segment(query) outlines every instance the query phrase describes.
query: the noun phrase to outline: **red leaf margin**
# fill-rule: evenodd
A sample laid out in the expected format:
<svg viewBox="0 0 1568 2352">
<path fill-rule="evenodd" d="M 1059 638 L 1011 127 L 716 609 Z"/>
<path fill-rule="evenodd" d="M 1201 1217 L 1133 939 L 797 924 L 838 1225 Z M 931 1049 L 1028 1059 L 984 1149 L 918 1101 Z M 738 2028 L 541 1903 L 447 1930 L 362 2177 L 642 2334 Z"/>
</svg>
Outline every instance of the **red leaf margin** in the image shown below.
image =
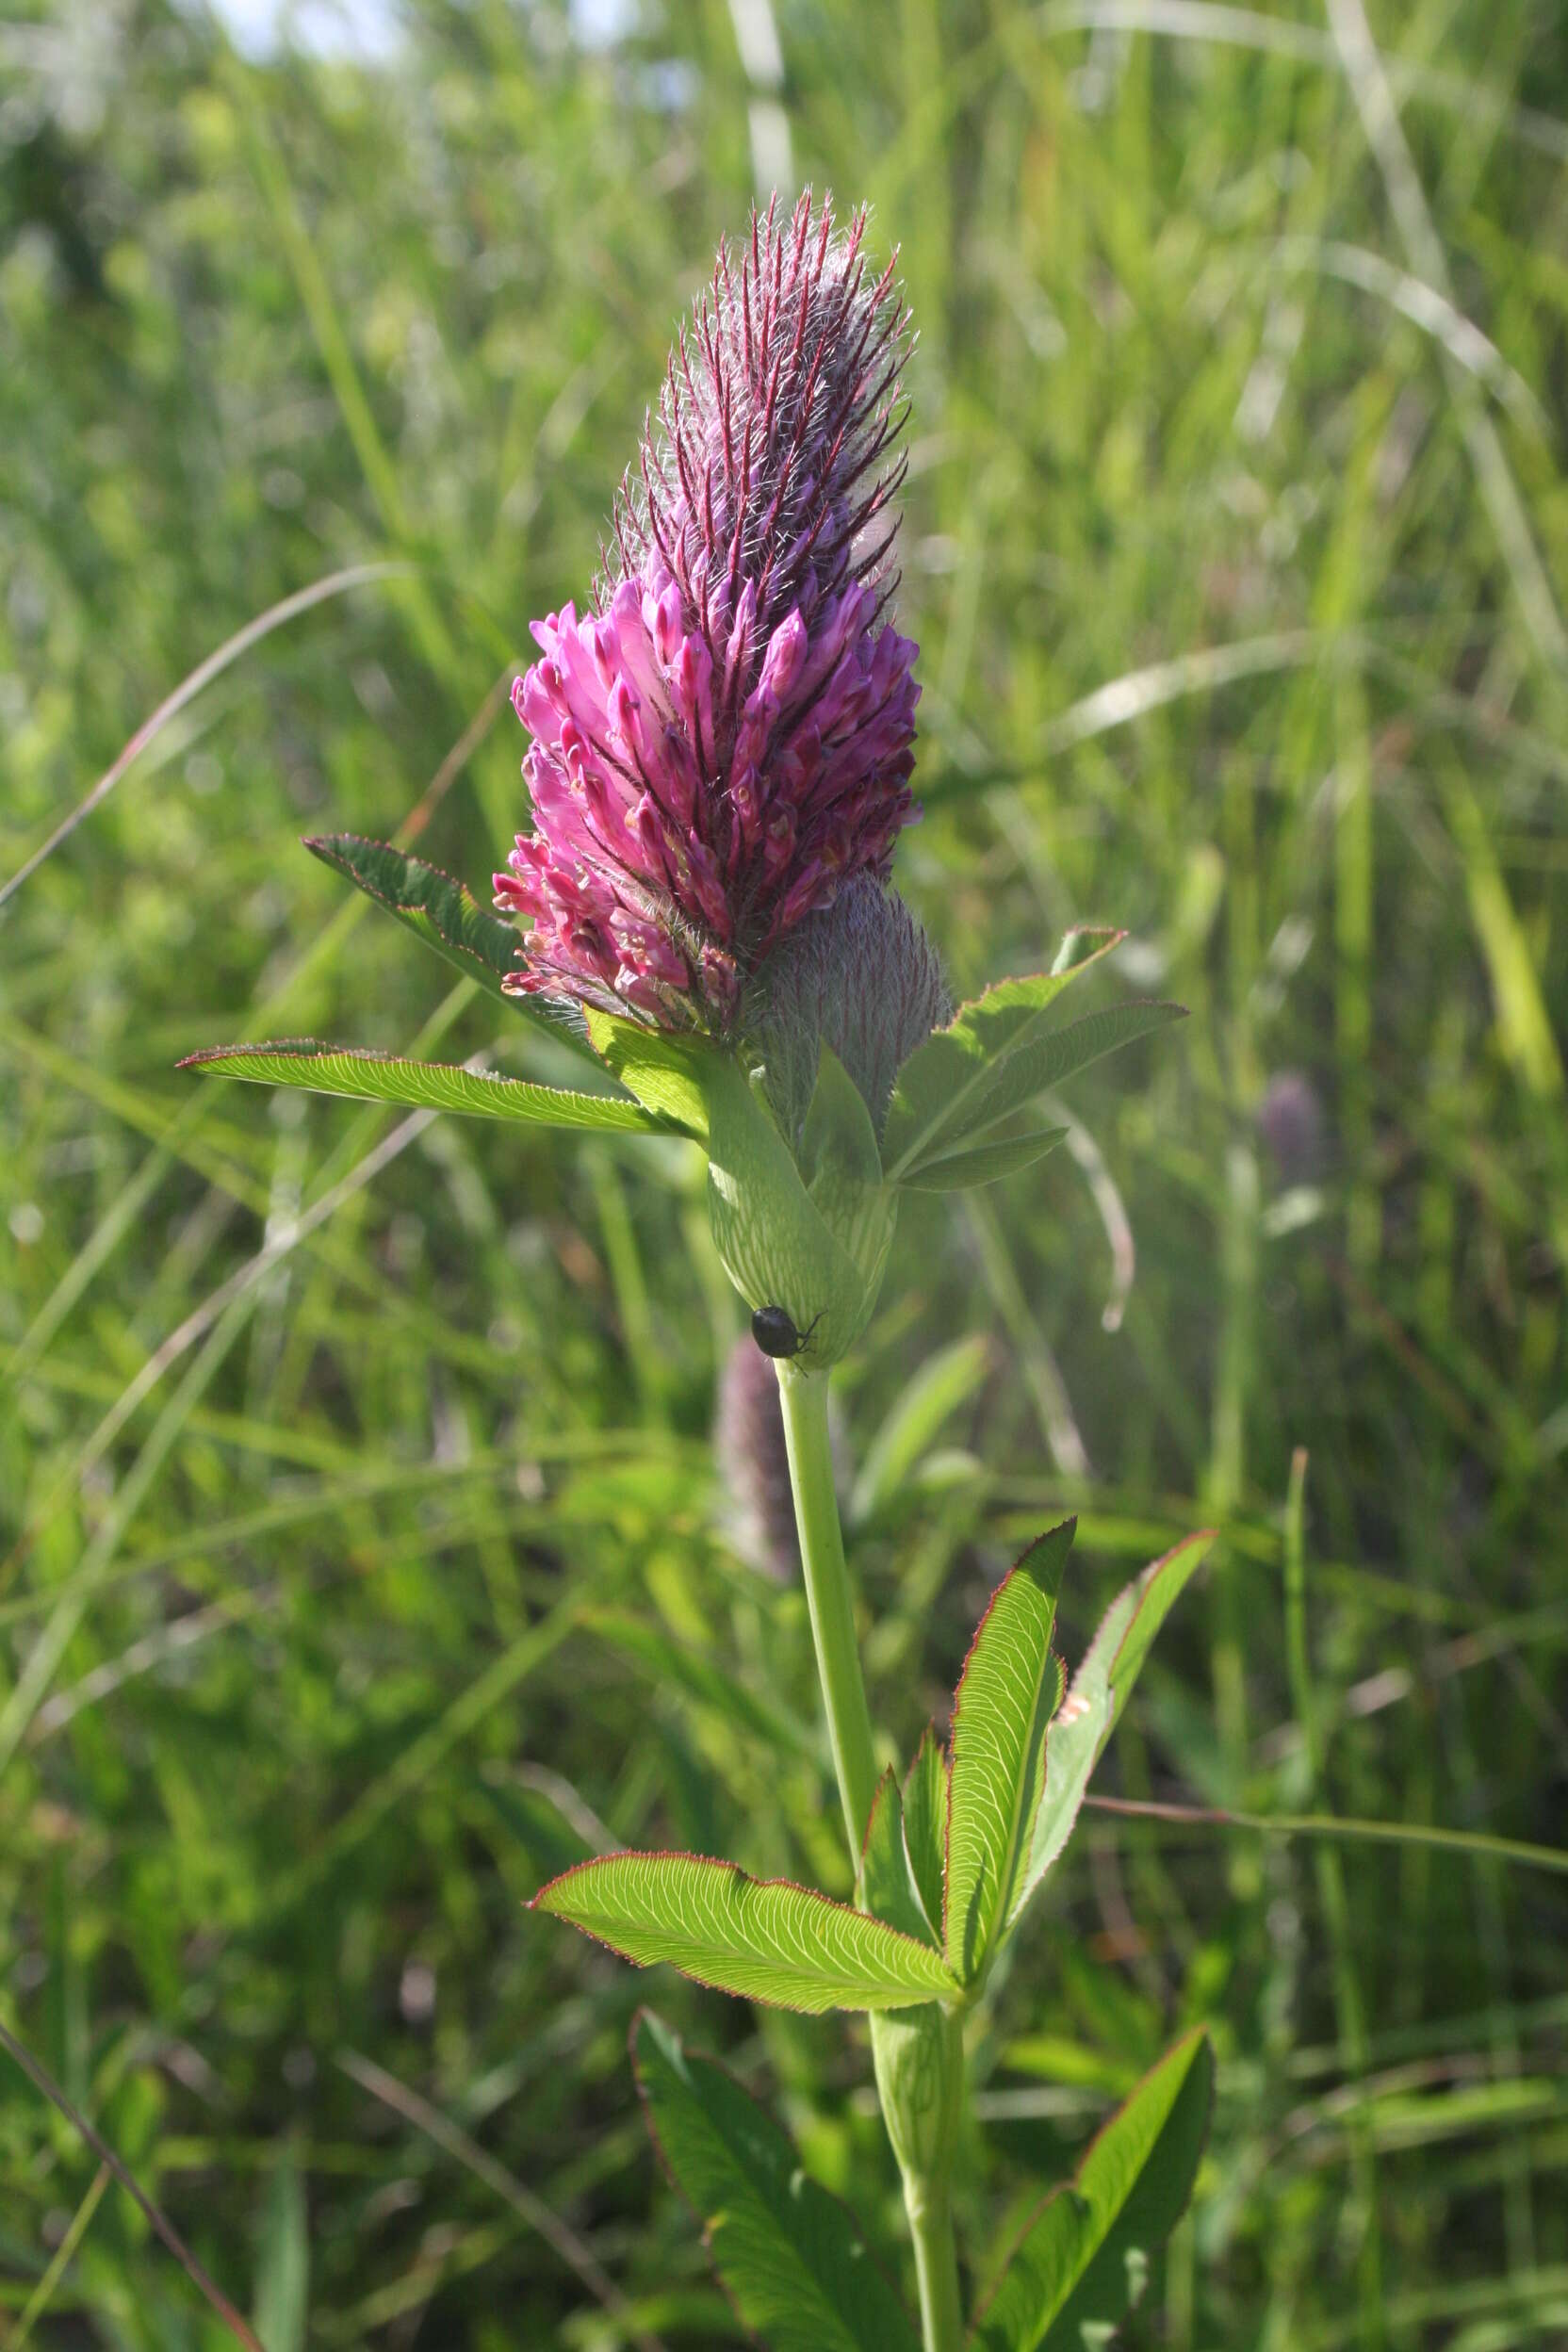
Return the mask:
<svg viewBox="0 0 1568 2352">
<path fill-rule="evenodd" d="M 683 1850 L 623 1850 L 608 1854 L 591 1856 L 561 1872 L 539 1888 L 524 1908 L 533 1912 L 554 1889 L 574 1878 L 617 1861 L 638 1860 L 685 1862 L 731 1874 L 750 1886 L 780 1888 L 799 1894 L 829 1911 L 875 1927 L 929 1958 L 933 1949 L 912 1936 L 815 1889 L 782 1877 L 759 1881 L 731 1859 L 696 1854 Z M 599 1932 L 547 1909 L 544 1916 L 557 1919 L 634 1968 L 669 1965 L 690 1981 L 732 1999 L 758 2000 L 756 1996 L 738 1994 L 676 1961 L 640 1961 Z M 759 2005 L 786 2009 L 795 2014 L 809 2014 L 792 2001 L 762 2000 Z M 955 1995 L 960 1990 L 956 1979 L 951 1979 Z M 934 2001 L 943 1997 L 934 1991 L 927 1998 Z"/>
<path fill-rule="evenodd" d="M 974 1631 L 956 1685 L 947 1748 L 947 1803 L 943 1845 L 943 1897 L 941 1929 L 944 1958 L 948 1948 L 953 1772 L 957 1752 L 960 1710 L 965 1683 L 983 1632 L 1000 1598 L 1035 1551 L 1042 1544 L 1066 1532 L 1069 1551 L 1075 1538 L 1078 1521 L 1076 1512 L 1032 1540 L 994 1588 Z M 1058 1652 L 1051 1651 L 1058 1669 L 1058 1704 L 1069 1687 L 1065 1663 Z"/>
</svg>

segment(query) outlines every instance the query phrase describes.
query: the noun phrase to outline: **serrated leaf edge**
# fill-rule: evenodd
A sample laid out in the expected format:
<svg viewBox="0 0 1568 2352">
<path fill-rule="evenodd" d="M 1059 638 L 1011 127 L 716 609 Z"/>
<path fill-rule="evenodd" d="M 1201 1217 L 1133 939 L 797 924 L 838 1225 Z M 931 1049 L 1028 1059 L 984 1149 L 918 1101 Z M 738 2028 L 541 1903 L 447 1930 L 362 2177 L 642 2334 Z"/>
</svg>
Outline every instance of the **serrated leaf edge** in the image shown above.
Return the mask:
<svg viewBox="0 0 1568 2352">
<path fill-rule="evenodd" d="M 618 1093 L 580 1092 L 465 1064 L 431 1063 L 387 1049 L 304 1037 L 239 1041 L 202 1049 L 179 1059 L 173 1067 L 179 1070 L 200 1070 L 219 1062 L 269 1055 L 303 1064 L 340 1055 L 349 1059 L 468 1079 L 501 1089 L 522 1088 L 531 1095 L 575 1102 L 602 1102 L 617 1110 L 635 1109 L 652 1123 L 663 1118 L 624 1088 Z M 331 1096 L 335 1089 L 324 1086 L 313 1091 Z M 221 1073 L 244 1079 L 245 1071 Z M 678 1132 L 667 1122 L 662 1132 Z M 661 1132 L 655 1124 L 641 1132 Z M 640 1132 L 629 1125 L 623 1133 Z M 351 1093 L 339 1099 L 357 1100 Z"/>
<path fill-rule="evenodd" d="M 911 1176 L 972 1155 L 982 1150 L 1013 1143 L 1059 1141 L 1070 1132 L 1066 1125 L 1027 1131 L 1015 1136 L 998 1136 L 993 1130 L 1019 1115 L 1021 1105 L 997 1119 L 990 1129 L 972 1131 L 960 1141 L 923 1159 L 899 1181 L 907 1184 Z"/>
<path fill-rule="evenodd" d="M 489 913 L 465 881 L 411 849 L 404 849 L 397 843 L 351 832 L 300 837 L 301 845 L 389 910 L 400 913 L 407 902 L 400 902 L 369 883 L 347 861 L 332 855 L 335 842 L 351 842 L 356 846 L 387 851 L 417 864 L 454 887 L 469 906 L 482 915 Z M 492 918 L 501 927 L 511 931 L 522 942 L 514 927 L 498 915 Z M 428 908 L 418 907 L 411 910 L 428 914 Z"/>
<path fill-rule="evenodd" d="M 1113 1596 L 1070 1676 L 1051 1728 L 1064 1728 L 1091 1703 L 1080 1689 L 1098 1651 L 1108 1620 L 1129 1591 L 1139 1594 L 1104 1673 L 1109 1713 L 1084 1776 L 1079 1797 L 1061 1837 L 1055 1856 L 1016 1897 L 1008 1926 L 1010 1933 L 1065 1853 L 1100 1763 L 1116 1729 L 1124 1702 L 1117 1671 L 1132 1632 L 1163 1571 L 1191 1546 L 1201 1544 L 1205 1552 L 1217 1537 L 1218 1529 L 1208 1528 L 1192 1531 L 1152 1561 Z M 1189 1574 L 1201 1564 L 1201 1553 Z"/>
<path fill-rule="evenodd" d="M 678 1850 L 622 1850 L 607 1854 L 591 1856 L 561 1872 L 537 1890 L 525 1906 L 531 1912 L 545 1904 L 545 1898 L 571 1879 L 619 1861 L 678 1861 L 724 1870 L 758 1888 L 777 1888 L 800 1894 L 827 1911 L 874 1927 L 928 1959 L 943 1957 L 917 1938 L 821 1891 L 782 1877 L 758 1880 L 733 1861 Z M 544 1916 L 557 1918 L 631 1966 L 668 1965 L 691 1981 L 732 1999 L 759 2000 L 760 2005 L 782 2008 L 797 2014 L 813 2014 L 797 2002 L 729 1992 L 728 1988 L 677 1961 L 641 1962 L 596 1930 L 546 1905 Z M 934 1986 L 923 1997 L 931 2001 L 943 1996 Z M 962 1988 L 946 1969 L 954 1995 Z M 919 1993 L 906 2005 L 919 2005 Z"/>
<path fill-rule="evenodd" d="M 465 881 L 411 849 L 370 836 L 343 832 L 300 837 L 302 846 L 405 925 L 418 931 L 416 916 L 425 918 L 448 960 L 477 966 L 489 975 L 498 992 L 543 1035 L 589 1061 L 599 1063 L 585 1034 L 558 999 L 521 995 L 509 984 L 524 967 L 525 939 L 514 924 L 483 905 Z M 514 943 L 512 961 L 504 972 L 442 926 L 429 907 L 399 899 L 375 886 L 346 858 L 333 854 L 338 842 L 385 852 L 417 865 L 451 887 L 469 911 L 509 934 Z"/>
<path fill-rule="evenodd" d="M 947 1802 L 943 1849 L 943 1913 L 941 1928 L 943 1959 L 949 1949 L 950 1873 L 953 1812 L 953 1774 L 956 1756 L 961 1701 L 966 1681 L 983 1632 L 1000 1598 L 1037 1546 L 1069 1529 L 1069 1549 L 1076 1536 L 1077 1513 L 1073 1513 L 1032 1540 L 996 1585 L 978 1622 L 961 1667 L 955 1693 L 947 1749 L 946 1787 Z M 1066 1669 L 1059 1652 L 1048 1649 L 1048 1659 L 1054 1659 L 1058 1674 L 1058 1706 L 1066 1690 Z M 999 1914 L 999 1924 L 991 1938 L 992 1951 L 1006 1932 L 1007 1920 Z M 1044 1793 L 1044 1772 L 1042 1760 L 1040 1801 Z M 1033 1836 L 1033 1815 L 1028 1827 L 1028 1837 Z"/>
<path fill-rule="evenodd" d="M 876 1784 L 859 1850 L 857 1884 L 862 1883 L 873 1833 L 881 1805 L 890 1790 L 897 1792 L 900 1802 L 899 1836 L 910 1886 L 918 1913 L 926 1922 L 932 1939 L 927 1948 L 945 1959 L 939 1928 L 929 1920 L 908 1847 L 902 1808 L 903 1786 L 895 1767 L 890 1764 L 885 1768 Z M 867 1915 L 878 1919 L 881 1924 L 892 1926 L 892 1922 L 880 1919 L 880 1915 L 867 1911 Z M 893 1933 L 904 1934 L 907 1932 L 894 1927 Z M 913 1941 L 923 1942 L 923 1938 L 911 1937 Z"/>
<path fill-rule="evenodd" d="M 1190 1548 L 1199 1544 L 1203 1547 L 1188 1573 L 1194 1575 L 1219 1534 L 1218 1528 L 1209 1527 L 1192 1531 L 1146 1566 L 1135 1580 L 1140 1589 L 1138 1599 L 1106 1673 L 1112 1699 L 1112 1720 L 1101 1750 L 1102 1755 L 1119 1722 L 1122 1701 L 1119 1693 L 1117 1671 L 1141 1614 L 1152 1598 L 1162 1573 Z M 1087 1651 L 1073 1677 L 1074 1686 L 1088 1655 Z"/>
<path fill-rule="evenodd" d="M 669 2158 L 652 2112 L 652 2104 L 638 2060 L 637 2036 L 645 2020 L 658 2025 L 677 2042 L 683 2057 L 694 2056 L 726 2076 L 776 2131 L 799 2162 L 794 2141 L 730 2067 L 708 2051 L 689 2050 L 683 2039 L 646 2003 L 635 2010 L 629 2032 L 629 2057 L 645 2127 L 659 2161 L 671 2186 L 698 2225 L 710 2267 L 748 2342 L 756 2346 L 760 2342 L 747 2326 L 737 2299 L 713 2255 L 712 2227 L 684 2188 Z M 876 2255 L 861 2219 L 854 2208 L 812 2176 L 807 2175 L 815 2188 L 846 2214 L 861 2240 L 864 2258 L 879 2276 L 908 2322 L 909 2315 L 896 2283 Z M 912 2341 L 914 2337 L 913 2322 L 909 2322 Z"/>
<path fill-rule="evenodd" d="M 1054 1038 L 1067 1037 L 1110 1011 L 1157 1011 L 1168 1015 L 1170 1020 L 1114 1039 L 1081 1060 L 1064 1078 L 1041 1083 L 1032 1093 L 973 1127 L 966 1130 L 957 1141 L 937 1151 L 923 1152 L 906 1166 L 899 1162 L 896 1182 L 917 1186 L 916 1180 L 926 1170 L 982 1149 L 997 1139 L 995 1131 L 1024 1112 L 1030 1104 L 1060 1084 L 1068 1083 L 1084 1070 L 1190 1016 L 1190 1008 L 1176 1000 L 1141 997 L 1119 998 L 1113 1006 L 1102 1007 L 1049 1028 L 1034 1042 L 1037 1046 Z M 973 1081 L 967 1081 L 955 1102 L 960 1104 L 972 1095 Z M 960 1015 L 984 1002 L 995 989 L 988 989 L 980 998 L 960 1008 Z M 999 1061 L 1004 1069 L 1014 1053 L 1031 1049 L 1008 1047 Z M 1086 958 L 1083 966 L 1074 967 L 1066 978 L 1073 978 L 1095 958 Z M 1059 1137 L 1069 1131 L 1064 1128 L 1045 1132 Z M 975 1080 L 983 1078 L 992 1064 L 975 1072 Z M 1008 984 L 996 983 L 996 988 Z"/>
<path fill-rule="evenodd" d="M 943 1814 L 940 1865 L 942 1893 L 941 1920 L 935 1923 L 945 1955 L 945 1925 L 947 1896 L 947 1846 L 950 1802 L 951 1752 L 949 1743 L 938 1731 L 935 1719 L 928 1719 L 918 1741 L 908 1768 L 901 1784 L 901 1800 L 904 1804 L 906 1824 L 908 1792 L 920 1765 L 921 1756 L 928 1740 L 939 1751 L 943 1759 L 941 1778 L 943 1792 Z M 915 1870 L 913 1853 L 909 1850 L 907 1829 L 906 1825 L 906 1844 L 916 1886 L 920 1889 L 919 1872 Z"/>
<path fill-rule="evenodd" d="M 1032 1169 L 1054 1152 L 1070 1131 L 1065 1126 L 1037 1131 L 1027 1136 L 1000 1137 L 991 1133 L 975 1145 L 960 1145 L 953 1151 L 920 1161 L 897 1179 L 894 1188 L 937 1196 L 980 1187 Z M 988 1173 L 962 1175 L 963 1163 L 981 1160 L 988 1153 L 1027 1141 L 1037 1147 L 1030 1157 L 1019 1159 L 1011 1168 L 992 1168 Z"/>
<path fill-rule="evenodd" d="M 937 1037 L 952 1036 L 966 1017 L 977 1011 L 1001 990 L 1031 978 L 1059 978 L 1069 983 L 1125 940 L 1128 931 L 1112 927 L 1084 925 L 1071 927 L 1064 934 L 1063 946 L 1075 938 L 1095 938 L 1102 943 L 1065 971 L 1054 966 L 1049 973 L 1012 974 L 990 984 L 976 997 L 958 1005 L 950 1021 L 923 1039 L 894 1073 L 893 1100 L 905 1067 Z M 922 1147 L 918 1140 L 887 1169 L 889 1181 L 900 1181 L 909 1166 L 917 1164 Z M 982 1057 L 952 1102 L 961 1104 L 992 1064 Z"/>
<path fill-rule="evenodd" d="M 965 2352 L 979 2346 L 982 2325 L 1003 2289 L 1012 2264 L 1045 2211 L 1060 2197 L 1079 2194 L 1077 2185 L 1099 2145 L 1150 2081 L 1184 2048 L 1211 2041 L 1206 2023 L 1189 2029 L 1149 2067 L 1124 2098 L 1113 2107 L 1086 2145 L 1070 2179 L 1050 2189 L 1031 2210 L 1015 2239 L 983 2304 L 975 2311 L 965 2338 Z M 1211 2066 L 1207 2115 L 1202 2139 L 1206 2141 L 1215 2098 L 1213 2070 Z M 1138 2296 L 1130 2303 L 1129 2311 L 1137 2308 Z"/>
</svg>

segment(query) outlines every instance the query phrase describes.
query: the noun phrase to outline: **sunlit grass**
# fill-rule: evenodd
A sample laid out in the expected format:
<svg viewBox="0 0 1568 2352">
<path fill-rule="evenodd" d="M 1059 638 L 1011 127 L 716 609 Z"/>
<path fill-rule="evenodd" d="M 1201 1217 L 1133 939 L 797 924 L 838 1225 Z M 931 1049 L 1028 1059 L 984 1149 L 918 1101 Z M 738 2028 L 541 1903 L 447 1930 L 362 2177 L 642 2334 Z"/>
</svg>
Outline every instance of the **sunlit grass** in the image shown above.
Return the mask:
<svg viewBox="0 0 1568 2352">
<path fill-rule="evenodd" d="M 538 1930 L 522 1903 L 606 1829 L 845 1888 L 801 1601 L 747 1571 L 727 1540 L 708 1441 L 716 1365 L 740 1326 L 685 1155 L 200 1086 L 172 1065 L 213 1041 L 301 1033 L 463 1060 L 504 1022 L 296 847 L 323 827 L 403 836 L 482 891 L 520 810 L 520 737 L 498 693 L 535 615 L 579 597 L 677 313 L 751 197 L 757 102 L 727 10 L 710 0 L 584 53 L 559 8 L 419 8 L 398 63 L 240 62 L 186 16 L 52 16 L 8 33 L 0 188 L 0 888 L 104 781 L 102 799 L 0 909 L 0 1938 L 7 2020 L 277 2346 L 733 2342 L 688 2222 L 655 2176 L 624 2058 L 636 1982 Z M 906 1754 L 1009 1547 L 1070 1503 L 1084 1563 L 1063 1599 L 1069 1655 L 1129 1565 L 1211 1516 L 1226 1537 L 1139 1685 L 1110 1794 L 1251 1820 L 1325 1813 L 1417 1835 L 1373 1846 L 1151 1814 L 1100 1814 L 1056 1904 L 1025 1933 L 980 2046 L 971 2269 L 993 2265 L 1033 2180 L 1058 2178 L 1111 2095 L 1190 2017 L 1214 2021 L 1221 2080 L 1211 2163 L 1134 2341 L 1181 2348 L 1550 2344 L 1568 2328 L 1562 1883 L 1487 1840 L 1559 1850 L 1568 1773 L 1563 839 L 1568 54 L 1553 11 L 1522 1 L 1375 13 L 1407 149 L 1395 140 L 1355 8 L 776 0 L 795 172 L 874 206 L 918 314 L 903 622 L 921 641 L 923 824 L 899 874 L 962 988 L 1037 963 L 1072 921 L 1127 923 L 1126 983 L 1184 999 L 1192 1021 L 1070 1088 L 1086 1144 L 974 1199 L 907 1215 L 882 1310 L 841 1384 L 876 1715 Z M 92 2153 L 15 2075 L 0 2099 L 0 2305 L 41 2344 L 200 2345 L 227 2340 Z M 849 2023 L 823 2087 L 798 2027 L 659 1980 L 661 2005 L 780 2099 L 812 2167 L 896 2244 L 896 2184 Z M 362 565 L 377 572 L 215 661 L 261 617 Z M 929 1411 L 909 1367 L 979 1332 Z M 519 1029 L 505 1069 L 570 1085 Z"/>
</svg>

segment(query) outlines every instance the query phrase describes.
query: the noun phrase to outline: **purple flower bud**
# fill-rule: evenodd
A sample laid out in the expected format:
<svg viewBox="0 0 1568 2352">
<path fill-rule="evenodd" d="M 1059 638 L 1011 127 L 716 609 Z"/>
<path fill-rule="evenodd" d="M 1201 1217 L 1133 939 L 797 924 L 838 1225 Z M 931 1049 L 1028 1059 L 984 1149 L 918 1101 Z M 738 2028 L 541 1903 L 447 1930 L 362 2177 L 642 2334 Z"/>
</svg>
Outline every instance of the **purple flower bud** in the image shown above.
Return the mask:
<svg viewBox="0 0 1568 2352">
<path fill-rule="evenodd" d="M 524 762 L 534 821 L 496 879 L 497 905 L 532 924 L 513 988 L 643 1014 L 660 1025 L 732 1032 L 757 970 L 787 936 L 862 874 L 885 878 L 898 831 L 917 814 L 910 792 L 918 649 L 885 619 L 898 579 L 888 568 L 906 460 L 892 452 L 904 417 L 899 377 L 909 348 L 908 318 L 889 269 L 874 277 L 865 265 L 863 212 L 836 237 L 832 205 L 805 196 L 786 224 L 771 204 L 736 259 L 721 247 L 710 288 L 679 334 L 659 405 L 619 498 L 612 554 L 590 614 L 570 605 L 532 628 L 542 654 L 512 697 L 532 742 Z"/>
<path fill-rule="evenodd" d="M 1259 1130 L 1273 1158 L 1282 1181 L 1290 1185 L 1311 1184 L 1322 1177 L 1325 1156 L 1325 1123 L 1322 1103 L 1311 1078 L 1300 1070 L 1287 1069 L 1273 1075 L 1256 1114 Z"/>
<path fill-rule="evenodd" d="M 799 1558 L 782 1414 L 775 1368 L 747 1335 L 736 1343 L 723 1369 L 714 1435 L 715 1452 L 737 1547 L 749 1562 L 782 1584 L 799 1574 Z"/>
<path fill-rule="evenodd" d="M 811 914 L 786 939 L 754 982 L 747 1010 L 751 1039 L 761 1059 L 764 1087 L 787 1138 L 798 1138 L 815 1087 L 822 1043 L 829 1045 L 859 1089 L 880 1139 L 897 1070 L 906 1057 L 952 1015 L 953 1006 L 935 948 L 897 894 L 864 874 L 844 887 L 829 911 Z"/>
<path fill-rule="evenodd" d="M 727 1529 L 739 1552 L 750 1565 L 783 1585 L 799 1576 L 799 1552 L 776 1368 L 747 1334 L 737 1341 L 720 1372 L 713 1442 Z M 845 1486 L 843 1433 L 835 1406 L 829 1402 L 830 1432 L 836 1484 Z"/>
</svg>

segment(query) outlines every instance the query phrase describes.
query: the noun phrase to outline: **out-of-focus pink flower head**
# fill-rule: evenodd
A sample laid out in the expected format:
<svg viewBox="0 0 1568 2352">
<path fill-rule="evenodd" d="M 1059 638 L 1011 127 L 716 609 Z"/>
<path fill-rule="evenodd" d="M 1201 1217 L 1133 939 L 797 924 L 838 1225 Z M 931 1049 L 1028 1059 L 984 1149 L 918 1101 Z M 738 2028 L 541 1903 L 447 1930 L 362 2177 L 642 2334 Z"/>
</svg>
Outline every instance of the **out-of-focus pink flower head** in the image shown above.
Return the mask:
<svg viewBox="0 0 1568 2352">
<path fill-rule="evenodd" d="M 636 1013 L 662 1026 L 733 1030 L 748 979 L 778 941 L 859 874 L 886 874 L 898 831 L 911 820 L 916 647 L 885 618 L 898 578 L 887 568 L 898 523 L 890 506 L 906 466 L 892 447 L 904 419 L 899 379 L 909 348 L 908 317 L 889 268 L 874 277 L 865 263 L 863 212 L 837 236 L 830 200 L 816 208 L 808 193 L 786 223 L 771 204 L 736 260 L 721 247 L 710 287 L 679 335 L 659 405 L 623 487 L 596 609 L 580 616 L 573 604 L 532 628 L 543 657 L 514 686 L 514 704 L 533 740 L 524 762 L 534 822 L 496 878 L 497 905 L 532 923 L 511 988 Z"/>
</svg>

